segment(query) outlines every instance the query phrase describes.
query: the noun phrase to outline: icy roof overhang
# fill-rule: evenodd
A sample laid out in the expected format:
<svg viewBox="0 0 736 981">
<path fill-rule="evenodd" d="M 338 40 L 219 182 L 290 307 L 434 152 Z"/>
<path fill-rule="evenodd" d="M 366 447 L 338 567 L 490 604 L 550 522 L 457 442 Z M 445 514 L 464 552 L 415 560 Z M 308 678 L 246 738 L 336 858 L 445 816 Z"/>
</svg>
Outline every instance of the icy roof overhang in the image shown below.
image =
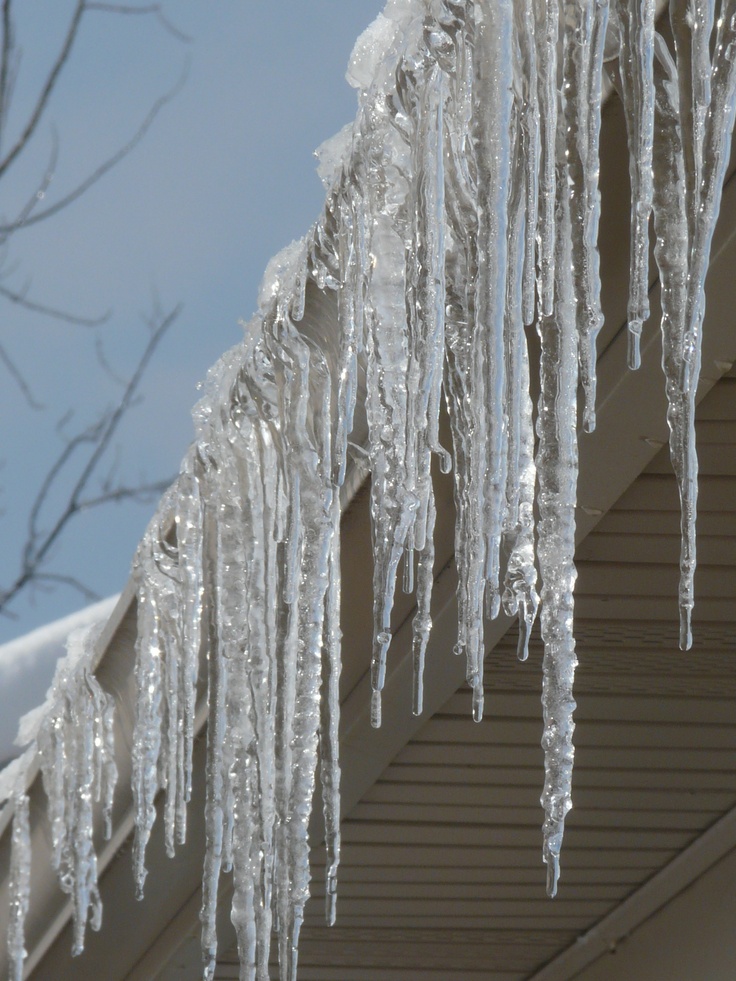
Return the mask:
<svg viewBox="0 0 736 981">
<path fill-rule="evenodd" d="M 40 785 L 36 779 L 31 791 L 34 832 L 33 904 L 27 927 L 30 972 L 39 977 L 110 977 L 112 948 L 119 977 L 150 977 L 167 968 L 173 978 L 181 944 L 198 929 L 201 865 L 201 782 L 190 808 L 189 842 L 171 863 L 166 859 L 160 835 L 152 840 L 148 858 L 150 874 L 144 904 L 134 904 L 127 840 L 133 823 L 126 773 L 132 728 L 131 715 L 119 711 L 117 741 L 121 779 L 116 801 L 113 839 L 100 853 L 100 876 L 105 905 L 105 924 L 100 935 L 89 935 L 85 954 L 72 965 L 69 959 L 68 908 L 46 860 Z M 399 752 L 464 682 L 464 666 L 449 656 L 457 621 L 455 605 L 451 489 L 446 482 L 438 490 L 438 512 L 445 515 L 438 528 L 433 634 L 428 655 L 434 663 L 425 685 L 425 717 L 416 719 L 408 710 L 411 699 L 411 599 L 400 597 L 397 602 L 397 624 L 384 698 L 384 726 L 377 732 L 370 727 L 370 545 L 366 494 L 357 491 L 342 517 L 343 552 L 348 558 L 342 583 L 346 602 L 342 708 L 343 814 L 347 818 Z M 643 344 L 643 370 L 632 374 L 625 369 L 626 243 L 628 235 L 628 194 L 621 113 L 615 101 L 605 109 L 602 145 L 603 222 L 601 240 L 606 324 L 599 348 L 598 429 L 581 440 L 581 476 L 579 488 L 578 539 L 581 543 L 657 454 L 667 437 L 659 362 L 657 283 L 652 283 L 652 321 Z M 736 223 L 736 190 L 732 181 L 726 188 L 709 282 L 708 315 L 699 400 L 736 361 L 736 340 L 732 326 L 732 274 L 736 253 L 731 233 Z M 132 711 L 135 605 L 133 586 L 128 585 L 100 641 L 98 676 L 104 688 L 116 692 L 122 705 Z M 327 336 L 336 320 L 334 294 L 309 287 L 304 318 Z M 674 869 L 656 898 L 622 906 L 620 932 L 626 932 L 683 885 Z M 692 878 L 734 843 L 732 817 L 726 817 L 701 850 L 703 857 L 683 874 Z M 489 650 L 507 633 L 511 621 L 501 617 L 486 636 Z M 569 978 L 582 964 L 568 961 L 557 973 L 540 973 L 539 978 Z M 200 738 L 195 747 L 196 769 L 201 775 L 204 745 Z M 602 952 L 601 943 L 592 935 L 584 951 Z M 8 854 L 7 815 L 0 849 Z M 206 722 L 201 706 L 196 721 L 200 733 Z"/>
<path fill-rule="evenodd" d="M 132 800 L 122 794 L 116 805 L 114 838 L 100 856 L 100 877 L 105 907 L 102 933 L 89 935 L 85 955 L 70 962 L 69 909 L 44 856 L 45 834 L 38 819 L 34 842 L 33 904 L 27 928 L 29 965 L 39 978 L 73 976 L 77 979 L 107 977 L 150 978 L 168 963 L 196 964 L 201 868 L 200 788 L 191 810 L 190 843 L 173 862 L 165 857 L 160 837 L 153 837 L 147 898 L 143 904 L 134 901 L 129 849 L 124 844 L 132 832 Z M 407 711 L 411 689 L 411 648 L 399 630 L 385 694 L 385 726 L 372 731 L 369 721 L 369 610 L 366 604 L 369 539 L 367 501 L 359 495 L 343 517 L 343 548 L 352 558 L 345 572 L 345 596 L 354 598 L 345 623 L 347 653 L 342 711 L 345 722 L 342 738 L 344 815 L 347 819 L 357 804 L 409 740 L 464 681 L 462 666 L 445 655 L 452 645 L 455 623 L 451 528 L 439 531 L 443 541 L 438 563 L 437 606 L 430 657 L 435 658 L 425 691 L 425 717 L 417 719 Z M 584 439 L 579 521 L 583 540 L 657 452 L 665 438 L 656 332 L 650 331 L 650 349 L 644 352 L 644 370 L 635 375 L 624 369 L 623 267 L 618 278 L 605 283 L 610 303 L 606 321 L 620 324 L 598 360 L 601 384 L 598 432 Z M 736 226 L 736 187 L 727 186 L 709 286 L 709 316 L 702 386 L 702 396 L 736 358 L 736 342 L 732 327 L 731 274 L 736 258 L 732 229 Z M 103 685 L 117 691 L 130 713 L 120 713 L 118 737 L 121 788 L 125 788 L 124 772 L 131 736 L 133 645 L 136 632 L 134 590 L 130 584 L 121 598 L 103 639 L 99 676 Z M 556 971 L 539 977 L 567 979 L 581 962 L 609 948 L 615 921 L 582 946 L 576 944 Z M 649 888 L 650 904 L 639 900 L 622 907 L 619 935 L 625 934 L 682 887 L 683 879 L 677 878 L 673 886 L 661 892 Z M 735 843 L 731 816 L 699 848 L 707 866 Z M 604 155 L 615 175 L 617 168 L 616 108 L 606 112 Z M 615 252 L 623 233 L 622 220 L 601 243 Z M 44 806 L 40 786 L 33 786 L 33 810 L 38 814 Z M 693 880 L 703 867 L 683 862 L 685 881 Z M 307 306 L 307 317 L 313 304 L 329 304 L 330 297 L 314 294 Z M 7 869 L 7 816 L 1 847 Z M 618 219 L 616 202 L 603 214 Z M 203 743 L 197 744 L 201 772 Z M 7 899 L 1 898 L 0 911 L 7 909 Z M 499 625 L 499 638 L 508 623 Z"/>
<path fill-rule="evenodd" d="M 19 717 L 41 705 L 51 681 L 56 663 L 65 654 L 65 643 L 71 631 L 108 619 L 119 599 L 115 596 L 95 603 L 0 646 L 0 689 L 6 710 L 0 719 L 0 767 L 20 753 L 16 739 Z"/>
</svg>

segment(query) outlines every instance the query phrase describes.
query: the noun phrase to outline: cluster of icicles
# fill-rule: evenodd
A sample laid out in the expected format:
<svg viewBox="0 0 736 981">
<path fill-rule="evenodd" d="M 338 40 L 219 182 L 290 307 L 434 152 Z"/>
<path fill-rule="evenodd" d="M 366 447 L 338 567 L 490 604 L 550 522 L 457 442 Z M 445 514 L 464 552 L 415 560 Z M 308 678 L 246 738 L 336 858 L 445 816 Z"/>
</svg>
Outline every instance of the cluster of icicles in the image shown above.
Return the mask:
<svg viewBox="0 0 736 981">
<path fill-rule="evenodd" d="M 70 896 L 73 912 L 73 954 L 83 951 L 87 921 L 97 931 L 101 926 L 102 908 L 97 883 L 97 859 L 93 838 L 95 804 L 101 806 L 105 838 L 111 837 L 113 796 L 117 780 L 113 735 L 114 699 L 102 689 L 93 672 L 99 630 L 95 627 L 72 631 L 67 642 L 68 655 L 59 661 L 46 703 L 22 719 L 18 742 L 32 744 L 15 768 L 12 791 L 13 820 L 9 882 L 11 902 L 8 935 L 8 958 L 11 981 L 20 981 L 23 975 L 24 945 L 24 922 L 30 899 L 31 831 L 26 777 L 32 762 L 38 759 L 47 803 L 53 866 L 62 890 Z"/>
<path fill-rule="evenodd" d="M 483 713 L 484 617 L 519 614 L 521 659 L 541 600 L 545 769 L 543 847 L 550 895 L 555 895 L 573 762 L 573 609 L 578 387 L 583 388 L 582 428 L 595 427 L 595 344 L 600 325 L 598 146 L 604 66 L 622 98 L 627 121 L 632 195 L 629 366 L 639 364 L 639 337 L 649 313 L 649 218 L 653 214 L 662 301 L 663 354 L 672 458 L 682 498 L 681 643 L 689 647 L 695 558 L 694 524 L 697 483 L 694 426 L 706 270 L 730 147 L 736 83 L 736 0 L 672 0 L 666 40 L 654 31 L 655 0 L 392 0 L 356 45 L 347 77 L 360 90 L 358 120 L 321 149 L 321 171 L 328 193 L 324 214 L 308 236 L 276 258 L 264 278 L 259 315 L 246 327 L 245 339 L 213 368 L 195 414 L 196 442 L 141 544 L 133 570 L 138 587 L 137 716 L 133 762 L 136 882 L 142 892 L 156 795 L 163 789 L 167 849 L 183 841 L 190 791 L 200 645 L 207 653 L 206 852 L 202 910 L 205 977 L 212 978 L 216 957 L 215 914 L 220 872 L 233 870 L 233 912 L 244 979 L 267 979 L 272 933 L 276 931 L 281 979 L 295 980 L 299 933 L 309 892 L 308 828 L 318 767 L 327 851 L 327 918 L 333 922 L 339 847 L 338 682 L 340 670 L 339 495 L 350 466 L 354 412 L 365 413 L 374 557 L 373 723 L 379 726 L 394 594 L 400 565 L 405 590 L 417 592 L 413 631 L 414 711 L 420 713 L 433 579 L 433 456 L 444 471 L 453 470 L 457 513 L 458 637 L 455 653 L 465 659 L 476 721 Z M 89 905 L 97 916 L 88 811 L 67 812 L 73 789 L 88 803 L 91 760 L 66 736 L 69 713 L 102 712 L 100 695 L 86 674 L 74 707 L 61 707 L 45 729 L 43 763 L 62 885 L 73 893 L 79 946 Z M 16 801 L 13 860 L 15 964 L 27 881 L 27 810 L 22 794 Z M 336 297 L 340 333 L 322 343 L 300 329 L 307 292 L 316 288 Z M 535 323 L 540 344 L 538 405 L 532 406 L 526 328 Z M 439 415 L 444 400 L 450 422 L 452 451 L 439 443 Z"/>
</svg>

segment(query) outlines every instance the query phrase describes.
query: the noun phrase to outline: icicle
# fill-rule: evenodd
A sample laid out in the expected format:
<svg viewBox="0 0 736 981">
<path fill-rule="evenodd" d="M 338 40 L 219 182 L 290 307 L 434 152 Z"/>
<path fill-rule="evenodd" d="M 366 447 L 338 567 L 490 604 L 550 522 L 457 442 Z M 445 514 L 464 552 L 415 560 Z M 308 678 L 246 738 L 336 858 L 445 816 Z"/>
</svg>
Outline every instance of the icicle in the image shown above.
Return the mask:
<svg viewBox="0 0 736 981">
<path fill-rule="evenodd" d="M 225 714 L 227 677 L 224 654 L 218 641 L 218 628 L 226 626 L 222 616 L 222 596 L 218 595 L 216 566 L 218 561 L 218 546 L 214 515 L 205 520 L 203 541 L 207 574 L 206 581 L 210 587 L 211 607 L 209 613 L 208 686 L 208 708 L 205 823 L 206 846 L 202 890 L 202 947 L 204 959 L 204 979 L 210 981 L 214 976 L 217 953 L 216 920 L 218 888 L 222 862 L 225 813 L 225 774 L 223 762 L 225 735 Z"/>
<path fill-rule="evenodd" d="M 221 555 L 218 565 L 218 596 L 231 596 L 219 618 L 221 639 L 227 640 L 225 667 L 227 675 L 226 728 L 222 767 L 226 805 L 233 813 L 225 816 L 224 858 L 232 862 L 235 889 L 231 916 L 237 932 L 244 977 L 267 978 L 270 945 L 275 806 L 274 796 L 275 712 L 273 689 L 276 667 L 279 577 L 276 558 L 278 538 L 283 538 L 277 487 L 279 466 L 272 437 L 277 431 L 269 423 L 276 400 L 269 376 L 270 362 L 260 361 L 261 353 L 255 348 L 244 360 L 254 371 L 249 380 L 235 358 L 238 373 L 224 385 L 232 401 L 231 418 L 217 437 L 218 450 L 222 457 L 219 467 L 219 491 L 230 510 L 239 496 L 242 515 L 230 514 L 228 539 L 219 536 Z"/>
<path fill-rule="evenodd" d="M 505 501 L 507 421 L 504 416 L 503 399 L 505 383 L 504 330 L 507 260 L 507 210 L 510 166 L 510 132 L 513 78 L 513 4 L 504 0 L 500 3 L 484 1 L 476 5 L 474 119 L 478 176 L 478 267 L 476 292 L 475 329 L 482 339 L 481 362 L 487 381 L 485 408 L 487 415 L 485 446 L 487 452 L 483 506 L 483 533 L 486 540 L 485 571 L 486 606 L 490 616 L 496 617 L 500 603 L 500 549 Z M 473 718 L 479 722 L 483 713 L 483 648 L 479 647 L 469 652 L 467 676 L 473 691 Z"/>
<path fill-rule="evenodd" d="M 505 355 L 507 372 L 506 395 L 506 415 L 508 422 L 508 452 L 504 541 L 509 553 L 502 600 L 505 612 L 511 616 L 519 614 L 519 657 L 526 660 L 530 632 L 538 607 L 536 584 L 537 577 L 534 561 L 534 524 L 533 507 L 536 472 L 533 459 L 534 441 L 527 346 L 523 326 L 523 264 L 526 260 L 522 252 L 525 235 L 524 185 L 525 177 L 523 137 L 517 136 L 514 148 L 509 206 L 509 260 L 506 297 L 505 336 Z"/>
<path fill-rule="evenodd" d="M 407 397 L 407 344 L 404 303 L 403 244 L 386 217 L 379 214 L 375 217 L 371 249 L 377 256 L 371 277 L 370 292 L 371 312 L 367 326 L 366 350 L 368 395 L 366 408 L 370 435 L 369 455 L 371 467 L 371 510 L 374 553 L 374 646 L 372 662 L 373 724 L 380 725 L 380 694 L 385 682 L 386 657 L 391 638 L 390 620 L 398 563 L 404 549 L 417 504 L 415 494 L 407 489 L 405 480 Z"/>
<path fill-rule="evenodd" d="M 425 542 L 418 559 L 417 611 L 414 617 L 412 628 L 413 691 L 412 710 L 415 715 L 420 715 L 423 710 L 423 682 L 426 651 L 431 630 L 432 622 L 430 612 L 433 581 L 434 551 L 434 542 L 433 538 L 436 513 L 433 493 L 429 499 Z"/>
<path fill-rule="evenodd" d="M 679 123 L 679 97 L 677 85 L 677 71 L 662 37 L 655 35 L 655 71 L 656 101 L 654 162 L 661 179 L 656 182 L 654 196 L 655 257 L 661 280 L 662 336 L 662 361 L 668 405 L 667 419 L 670 430 L 670 455 L 679 486 L 682 509 L 682 555 L 688 562 L 684 590 L 681 583 L 680 602 L 686 603 L 681 630 L 681 646 L 689 647 L 689 614 L 694 566 L 695 485 L 688 462 L 693 463 L 694 402 L 682 388 L 685 365 L 685 326 L 687 307 L 689 242 L 687 210 L 682 207 L 685 190 L 685 160 Z"/>
<path fill-rule="evenodd" d="M 256 891 L 261 879 L 253 866 L 254 851 L 257 847 L 257 838 L 253 834 L 254 829 L 250 821 L 253 811 L 252 805 L 255 794 L 250 782 L 250 761 L 246 755 L 239 754 L 233 762 L 233 798 L 239 803 L 235 806 L 233 836 L 233 856 L 234 886 L 231 919 L 236 932 L 240 965 L 240 977 L 246 981 L 268 981 L 268 967 L 259 956 L 258 933 L 256 922 L 256 908 L 263 901 Z M 245 743 L 249 734 L 242 731 L 238 734 Z M 255 857 L 256 869 L 260 864 L 261 858 Z"/>
<path fill-rule="evenodd" d="M 339 320 L 341 330 L 334 449 L 335 461 L 333 479 L 338 488 L 344 483 L 347 463 L 348 439 L 353 427 L 353 420 L 357 393 L 358 351 L 362 344 L 364 308 L 364 244 L 361 240 L 364 221 L 361 202 L 354 187 L 350 187 L 339 203 L 338 254 L 341 287 L 338 292 Z"/>
<path fill-rule="evenodd" d="M 670 21 L 676 54 L 679 89 L 677 104 L 679 108 L 685 171 L 685 196 L 690 242 L 694 240 L 697 211 L 696 203 L 700 197 L 704 158 L 705 123 L 711 96 L 711 73 L 710 52 L 715 0 L 673 0 L 670 4 Z"/>
<path fill-rule="evenodd" d="M 186 835 L 186 804 L 191 795 L 193 732 L 200 644 L 202 596 L 202 573 L 201 536 L 202 512 L 196 460 L 192 455 L 184 461 L 182 474 L 166 493 L 140 545 L 133 564 L 133 577 L 138 587 L 138 635 L 136 645 L 136 716 L 133 746 L 133 789 L 136 814 L 134 853 L 135 876 L 138 895 L 142 897 L 145 877 L 144 852 L 155 820 L 154 798 L 160 786 L 166 790 L 164 817 L 166 853 L 172 858 L 176 845 L 184 842 Z"/>
<path fill-rule="evenodd" d="M 162 676 L 158 602 L 152 583 L 144 578 L 151 569 L 150 541 L 147 535 L 139 547 L 134 573 L 139 575 L 138 598 L 138 630 L 136 644 L 136 704 L 134 738 L 132 752 L 132 788 L 135 808 L 134 873 L 138 898 L 142 900 L 145 877 L 145 851 L 155 819 L 154 799 L 158 788 L 158 761 L 161 742 L 161 688 Z"/>
<path fill-rule="evenodd" d="M 553 313 L 555 265 L 555 174 L 557 118 L 558 105 L 557 94 L 557 45 L 559 29 L 559 0 L 534 0 L 535 12 L 535 38 L 537 43 L 540 149 L 539 210 L 537 236 L 539 255 L 538 294 L 540 314 L 547 317 Z"/>
<path fill-rule="evenodd" d="M 193 730 L 201 637 L 202 597 L 202 507 L 200 497 L 199 483 L 194 473 L 184 472 L 178 481 L 179 505 L 176 522 L 180 579 L 184 595 L 182 614 L 181 694 L 183 775 L 179 782 L 177 800 L 177 821 L 180 844 L 184 841 L 186 822 L 185 804 L 191 798 Z"/>
<path fill-rule="evenodd" d="M 97 884 L 97 860 L 93 842 L 93 803 L 102 801 L 106 834 L 110 835 L 112 799 L 117 778 L 113 739 L 113 700 L 102 689 L 88 667 L 94 652 L 95 630 L 74 631 L 69 637 L 67 658 L 59 662 L 54 680 L 49 708 L 38 730 L 38 748 L 52 834 L 53 864 L 63 891 L 71 896 L 74 914 L 74 933 L 73 954 L 82 953 L 87 920 L 96 931 L 100 928 L 102 910 Z"/>
<path fill-rule="evenodd" d="M 285 977 L 295 981 L 298 940 L 309 890 L 309 860 L 308 825 L 316 774 L 324 610 L 330 567 L 331 538 L 334 528 L 332 513 L 334 490 L 330 483 L 331 437 L 329 372 L 320 351 L 295 343 L 298 368 L 294 375 L 294 412 L 287 417 L 287 432 L 293 455 L 302 469 L 301 489 L 304 527 L 310 531 L 303 536 L 301 589 L 296 611 L 297 628 L 296 649 L 297 665 L 291 751 L 293 772 L 289 803 L 290 817 L 286 831 L 286 856 L 290 871 L 286 918 L 280 916 L 280 961 Z M 307 418 L 309 386 L 311 385 L 311 420 Z"/>
<path fill-rule="evenodd" d="M 333 521 L 329 576 L 329 582 L 326 598 L 322 668 L 323 694 L 321 700 L 320 741 L 320 774 L 323 803 L 327 865 L 325 882 L 326 902 L 325 914 L 328 925 L 333 925 L 336 919 L 337 875 L 340 857 L 340 786 L 341 774 L 339 762 L 339 721 L 340 717 L 339 686 L 341 663 L 340 594 L 339 566 L 340 562 L 340 519 L 339 498 L 336 493 L 333 503 Z"/>
<path fill-rule="evenodd" d="M 600 110 L 603 50 L 608 16 L 608 0 L 566 0 L 564 7 L 564 25 L 562 101 L 566 125 L 566 144 L 565 153 L 570 193 L 571 227 L 573 237 L 572 262 L 574 270 L 581 381 L 585 397 L 583 424 L 588 433 L 595 428 L 596 360 L 596 339 L 603 323 L 600 296 L 599 258 L 597 244 L 600 209 L 600 195 L 598 191 Z"/>
<path fill-rule="evenodd" d="M 94 704 L 94 752 L 96 768 L 95 777 L 95 800 L 102 803 L 102 812 L 104 824 L 104 836 L 108 841 L 112 835 L 112 811 L 115 788 L 118 780 L 118 772 L 115 760 L 114 733 L 114 701 L 102 689 L 93 674 L 88 671 L 86 679 L 87 685 Z"/>
<path fill-rule="evenodd" d="M 521 99 L 519 126 L 520 153 L 524 172 L 524 201 L 525 223 L 524 231 L 522 297 L 522 316 L 524 325 L 530 325 L 534 322 L 536 278 L 536 241 L 538 218 L 539 175 L 540 159 L 540 138 L 538 60 L 534 0 L 525 0 L 515 5 L 516 29 L 519 46 L 519 84 Z"/>
<path fill-rule="evenodd" d="M 10 981 L 23 981 L 23 964 L 26 957 L 24 927 L 30 901 L 31 844 L 30 837 L 29 802 L 27 795 L 19 789 L 13 795 L 13 813 L 11 837 L 11 850 L 8 889 L 10 900 L 9 922 L 7 940 Z"/>
<path fill-rule="evenodd" d="M 653 183 L 652 156 L 654 113 L 653 56 L 655 1 L 651 0 L 616 0 L 617 17 L 620 40 L 620 67 L 623 101 L 626 117 L 629 151 L 632 204 L 628 322 L 629 330 L 629 366 L 636 370 L 640 364 L 640 338 L 643 324 L 649 317 L 648 293 L 649 289 L 648 263 L 649 259 L 649 218 L 652 208 Z"/>
<path fill-rule="evenodd" d="M 555 313 L 539 323 L 541 346 L 537 470 L 539 482 L 539 532 L 538 555 L 542 580 L 541 601 L 541 626 L 544 645 L 542 702 L 544 719 L 545 783 L 541 801 L 545 812 L 543 856 L 547 867 L 547 890 L 550 897 L 556 894 L 565 817 L 571 806 L 571 782 L 574 750 L 572 745 L 574 701 L 572 691 L 576 661 L 573 631 L 573 591 L 576 574 L 573 558 L 575 546 L 575 514 L 578 456 L 576 431 L 578 371 L 571 255 L 572 232 L 567 180 L 562 163 L 558 177 Z"/>
<path fill-rule="evenodd" d="M 486 380 L 482 330 L 476 330 L 476 283 L 479 259 L 477 234 L 479 222 L 475 172 L 476 150 L 472 131 L 474 62 L 473 58 L 475 26 L 471 9 L 458 6 L 456 20 L 451 24 L 457 69 L 449 81 L 451 97 L 446 117 L 448 130 L 448 161 L 446 185 L 446 208 L 448 245 L 445 256 L 447 300 L 446 325 L 446 368 L 444 386 L 453 443 L 456 520 L 455 547 L 458 575 L 458 637 L 455 653 L 465 657 L 469 676 L 478 675 L 475 667 L 483 658 L 483 600 L 487 545 L 482 526 L 485 475 L 487 467 L 486 442 Z"/>
</svg>

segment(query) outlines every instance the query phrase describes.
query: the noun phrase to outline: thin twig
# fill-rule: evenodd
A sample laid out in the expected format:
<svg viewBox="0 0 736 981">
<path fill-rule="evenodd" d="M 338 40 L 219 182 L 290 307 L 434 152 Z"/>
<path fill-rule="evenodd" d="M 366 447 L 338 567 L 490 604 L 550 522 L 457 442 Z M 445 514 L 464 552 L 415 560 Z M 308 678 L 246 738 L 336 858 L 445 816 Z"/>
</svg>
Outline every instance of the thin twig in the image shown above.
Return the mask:
<svg viewBox="0 0 736 981">
<path fill-rule="evenodd" d="M 70 504 L 78 506 L 80 496 L 108 446 L 121 420 L 132 403 L 137 389 L 142 377 L 162 338 L 177 318 L 182 307 L 178 304 L 158 325 L 154 330 L 125 391 L 118 405 L 111 415 L 109 422 L 77 482 L 71 496 Z"/>
<path fill-rule="evenodd" d="M 192 39 L 168 20 L 161 10 L 160 4 L 151 4 L 144 6 L 139 6 L 124 4 L 97 2 L 88 2 L 85 7 L 89 11 L 98 11 L 126 15 L 153 14 L 165 29 L 177 39 L 185 43 L 191 43 Z"/>
<path fill-rule="evenodd" d="M 0 295 L 9 301 L 31 311 L 71 324 L 89 327 L 98 327 L 108 321 L 111 315 L 111 311 L 106 311 L 103 315 L 93 318 L 88 318 L 66 312 L 28 299 L 24 291 L 19 293 L 0 285 Z"/>
<path fill-rule="evenodd" d="M 0 359 L 8 372 L 18 386 L 26 401 L 30 408 L 37 410 L 41 410 L 45 407 L 35 399 L 30 388 L 23 375 L 8 354 L 3 345 L 0 345 Z"/>
<path fill-rule="evenodd" d="M 110 12 L 118 14 L 141 14 L 145 15 L 159 13 L 160 9 L 160 4 L 149 4 L 145 6 L 139 6 L 126 4 L 122 4 L 98 2 L 88 2 L 85 8 L 89 11 L 97 11 Z"/>
<path fill-rule="evenodd" d="M 78 448 L 86 443 L 93 443 L 98 439 L 106 420 L 104 416 L 94 426 L 68 439 L 60 454 L 49 469 L 38 491 L 30 512 L 28 521 L 29 533 L 24 552 L 24 565 L 30 564 L 37 550 L 37 543 L 41 536 L 38 525 L 41 512 L 58 477 Z"/>
<path fill-rule="evenodd" d="M 38 580 L 41 568 L 51 549 L 73 517 L 80 512 L 113 500 L 154 494 L 154 489 L 164 489 L 168 484 L 147 485 L 139 488 L 118 488 L 90 498 L 83 497 L 122 419 L 135 401 L 137 389 L 144 373 L 164 335 L 178 317 L 181 307 L 177 306 L 157 323 L 120 400 L 115 409 L 101 418 L 95 425 L 69 439 L 43 481 L 30 511 L 28 539 L 24 548 L 21 571 L 13 584 L 0 594 L 0 613 L 4 610 L 14 597 L 27 585 Z M 63 508 L 48 532 L 41 533 L 39 529 L 40 515 L 56 482 L 74 454 L 83 444 L 91 444 L 91 452 Z"/>
<path fill-rule="evenodd" d="M 6 232 L 0 231 L 0 243 L 4 244 L 11 233 L 21 227 L 25 226 L 32 213 L 44 197 L 53 179 L 58 156 L 59 145 L 56 130 L 52 126 L 51 131 L 52 144 L 49 159 L 44 176 L 36 189 L 11 224 Z"/>
<path fill-rule="evenodd" d="M 172 483 L 175 477 L 171 477 L 167 479 L 149 484 L 136 487 L 121 486 L 91 498 L 86 498 L 79 501 L 78 508 L 80 512 L 111 503 L 118 503 L 124 500 L 132 500 L 145 503 L 156 499 L 162 495 Z"/>
<path fill-rule="evenodd" d="M 189 59 L 187 59 L 181 77 L 170 91 L 157 99 L 141 125 L 130 141 L 104 162 L 72 191 L 55 203 L 44 210 L 31 215 L 21 215 L 9 224 L 0 225 L 0 236 L 5 237 L 22 228 L 27 228 L 56 214 L 79 198 L 107 173 L 133 151 L 149 130 L 160 111 L 180 92 L 188 77 Z"/>
<path fill-rule="evenodd" d="M 67 585 L 81 593 L 88 601 L 95 602 L 101 599 L 100 595 L 75 577 L 68 575 L 57 574 L 45 572 L 38 572 L 34 578 L 35 583 L 50 582 Z"/>
<path fill-rule="evenodd" d="M 10 69 L 10 59 L 14 44 L 11 11 L 11 0 L 3 0 L 2 11 L 2 48 L 0 52 L 0 141 L 2 140 L 6 119 L 8 104 L 8 84 Z"/>
<path fill-rule="evenodd" d="M 48 76 L 34 108 L 20 136 L 12 148 L 0 162 L 0 178 L 23 149 L 33 134 L 42 116 L 60 73 L 68 58 L 79 28 L 80 23 L 85 7 L 85 0 L 77 0 L 77 4 L 62 48 Z"/>
<path fill-rule="evenodd" d="M 98 362 L 104 371 L 113 382 L 123 388 L 127 385 L 127 380 L 120 376 L 111 366 L 105 354 L 101 336 L 99 333 L 95 335 L 95 349 Z"/>
</svg>

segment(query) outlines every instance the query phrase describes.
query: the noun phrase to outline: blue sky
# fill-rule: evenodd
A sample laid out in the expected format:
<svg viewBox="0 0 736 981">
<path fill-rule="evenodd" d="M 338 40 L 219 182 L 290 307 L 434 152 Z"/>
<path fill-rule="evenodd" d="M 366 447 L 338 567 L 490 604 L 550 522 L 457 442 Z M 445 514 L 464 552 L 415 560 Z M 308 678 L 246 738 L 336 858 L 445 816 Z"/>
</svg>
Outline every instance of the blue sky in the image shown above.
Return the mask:
<svg viewBox="0 0 736 981">
<path fill-rule="evenodd" d="M 0 213 L 11 217 L 34 190 L 46 170 L 54 129 L 58 135 L 59 157 L 45 201 L 51 204 L 130 138 L 156 98 L 176 84 L 187 58 L 191 62 L 185 88 L 162 112 L 146 138 L 122 164 L 61 215 L 15 234 L 0 256 L 0 283 L 11 289 L 27 288 L 35 301 L 89 315 L 112 309 L 110 321 L 98 331 L 108 361 L 123 375 L 131 371 L 148 335 L 140 317 L 150 311 L 154 294 L 165 309 L 181 302 L 184 310 L 147 373 L 142 400 L 128 416 L 109 462 L 124 481 L 173 475 L 192 435 L 190 410 L 208 366 L 241 337 L 238 322 L 253 313 L 260 279 L 269 258 L 289 241 L 304 234 L 318 215 L 324 197 L 312 151 L 354 116 L 357 102 L 343 75 L 355 39 L 383 7 L 383 0 L 220 0 L 216 3 L 170 0 L 161 5 L 168 19 L 192 40 L 182 44 L 153 18 L 89 11 L 43 123 L 28 151 L 1 180 Z M 61 324 L 1 303 L 0 338 L 45 410 L 30 410 L 7 372 L 1 375 L 0 589 L 14 579 L 31 501 L 51 461 L 64 445 L 55 423 L 71 410 L 67 433 L 85 426 L 120 393 L 98 363 L 92 330 Z M 110 507 L 78 517 L 53 555 L 49 570 L 78 577 L 102 596 L 119 591 L 127 578 L 132 554 L 154 508 L 150 505 Z M 64 33 L 73 4 L 65 0 L 23 0 L 16 27 L 22 57 L 4 145 L 8 146 Z M 79 607 L 85 600 L 67 587 L 35 592 L 13 605 L 16 619 L 0 618 L 0 643 Z"/>
</svg>

